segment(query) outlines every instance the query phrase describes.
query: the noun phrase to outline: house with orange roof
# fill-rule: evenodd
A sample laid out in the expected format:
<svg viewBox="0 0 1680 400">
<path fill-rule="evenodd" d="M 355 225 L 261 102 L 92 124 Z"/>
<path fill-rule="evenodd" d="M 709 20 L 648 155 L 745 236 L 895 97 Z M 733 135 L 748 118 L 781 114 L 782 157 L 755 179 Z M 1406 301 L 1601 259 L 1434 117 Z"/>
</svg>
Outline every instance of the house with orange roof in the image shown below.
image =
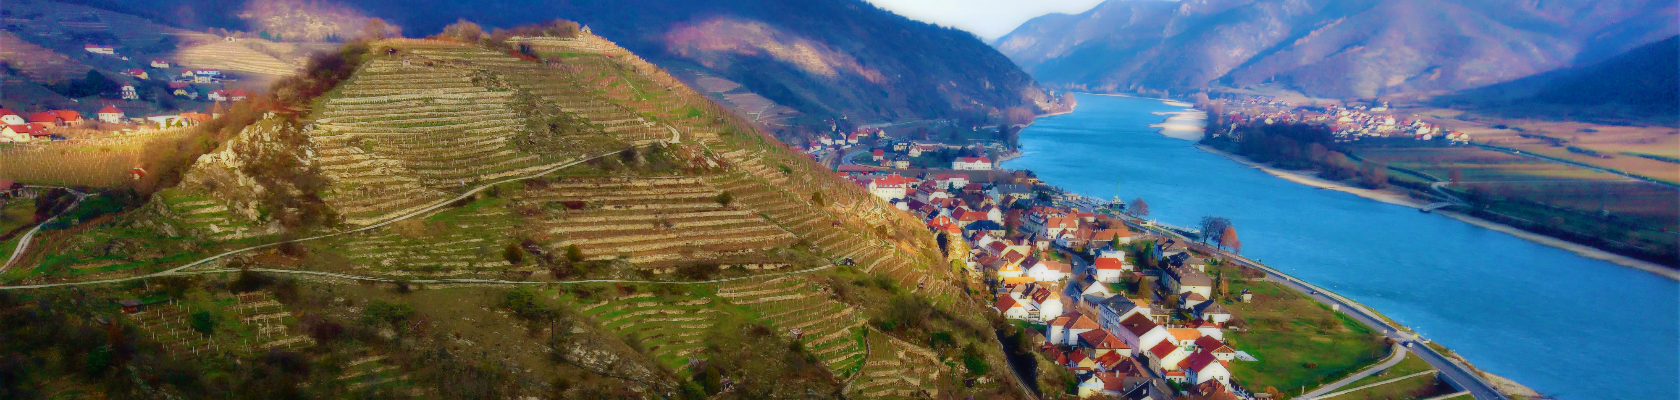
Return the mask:
<svg viewBox="0 0 1680 400">
<path fill-rule="evenodd" d="M 1096 322 L 1078 312 L 1068 312 L 1047 324 L 1047 337 L 1049 342 L 1060 345 L 1076 346 L 1080 335 L 1100 328 Z"/>
<path fill-rule="evenodd" d="M 869 180 L 866 187 L 869 192 L 885 200 L 903 199 L 907 196 L 912 185 L 918 182 L 917 180 L 896 174 L 892 174 L 888 176 Z"/>
</svg>

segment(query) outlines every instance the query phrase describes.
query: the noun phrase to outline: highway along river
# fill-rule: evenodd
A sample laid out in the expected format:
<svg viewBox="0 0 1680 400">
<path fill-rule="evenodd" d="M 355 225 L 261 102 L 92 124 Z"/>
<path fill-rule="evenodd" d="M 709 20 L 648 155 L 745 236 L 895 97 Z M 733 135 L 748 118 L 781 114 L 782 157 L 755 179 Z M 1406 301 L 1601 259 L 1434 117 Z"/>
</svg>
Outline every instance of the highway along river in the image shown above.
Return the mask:
<svg viewBox="0 0 1680 400">
<path fill-rule="evenodd" d="M 1291 182 L 1194 147 L 1193 142 L 1163 136 L 1150 126 L 1166 118 L 1152 113 L 1184 110 L 1156 100 L 1081 94 L 1076 113 L 1040 119 L 1020 134 L 1024 156 L 1004 163 L 1005 168 L 1033 170 L 1043 181 L 1083 195 L 1106 199 L 1118 193 L 1123 199 L 1144 198 L 1156 220 L 1191 227 L 1207 214 L 1230 218 L 1243 244 L 1244 255 L 1359 301 L 1461 354 L 1478 367 L 1562 399 L 1680 399 L 1680 283 L 1658 275 L 1578 255 L 1438 215 Z"/>
</svg>

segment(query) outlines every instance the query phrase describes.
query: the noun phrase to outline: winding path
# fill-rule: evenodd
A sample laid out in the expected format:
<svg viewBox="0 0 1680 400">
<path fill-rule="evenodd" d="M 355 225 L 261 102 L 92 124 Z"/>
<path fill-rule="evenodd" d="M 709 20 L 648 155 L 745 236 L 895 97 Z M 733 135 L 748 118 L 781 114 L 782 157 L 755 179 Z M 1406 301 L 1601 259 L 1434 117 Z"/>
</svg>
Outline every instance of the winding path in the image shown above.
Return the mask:
<svg viewBox="0 0 1680 400">
<path fill-rule="evenodd" d="M 1408 353 L 1404 347 L 1397 343 L 1392 346 L 1391 354 L 1389 358 L 1383 362 L 1337 381 L 1302 395 L 1299 399 L 1311 400 L 1332 392 L 1360 380 L 1387 370 L 1403 361 Z"/>
<path fill-rule="evenodd" d="M 183 270 L 202 265 L 228 256 L 253 250 L 274 247 L 284 244 L 305 242 L 377 229 L 399 221 L 430 213 L 471 196 L 496 185 L 536 178 L 592 160 L 615 155 L 624 150 L 616 150 L 592 157 L 582 159 L 524 176 L 510 178 L 484 184 L 467 191 L 456 197 L 438 202 L 430 206 L 381 222 L 351 230 L 303 238 L 246 247 L 221 253 L 177 267 L 154 273 L 123 278 L 101 280 L 32 285 L 0 286 L 0 290 L 28 289 L 109 283 L 135 280 L 179 274 Z M 20 258 L 27 248 L 28 239 L 41 227 L 38 227 L 25 236 L 18 249 L 12 255 L 4 267 L 8 267 Z M 85 196 L 79 194 L 77 204 Z M 0 268 L 0 272 L 4 272 L 5 268 Z"/>
<path fill-rule="evenodd" d="M 21 236 L 17 246 L 8 258 L 4 264 L 0 264 L 0 273 L 3 273 L 18 261 L 21 260 L 22 256 L 27 250 L 34 236 L 45 226 L 53 222 L 65 213 L 67 213 L 79 206 L 80 202 L 91 195 L 86 193 L 79 192 L 72 189 L 65 188 L 78 198 L 74 202 L 62 212 L 38 224 L 28 232 Z"/>
</svg>

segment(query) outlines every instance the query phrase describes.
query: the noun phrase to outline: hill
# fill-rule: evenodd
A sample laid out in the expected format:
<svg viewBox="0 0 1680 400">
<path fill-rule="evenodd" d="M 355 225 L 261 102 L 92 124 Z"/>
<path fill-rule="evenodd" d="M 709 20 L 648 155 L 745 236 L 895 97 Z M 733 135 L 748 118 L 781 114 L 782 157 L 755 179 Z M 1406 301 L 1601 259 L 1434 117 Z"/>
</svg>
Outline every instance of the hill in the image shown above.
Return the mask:
<svg viewBox="0 0 1680 400">
<path fill-rule="evenodd" d="M 1273 83 L 1317 97 L 1366 98 L 1399 94 L 1438 93 L 1490 85 L 1561 68 L 1588 64 L 1676 34 L 1676 6 L 1671 2 L 1639 0 L 1601 1 L 1518 2 L 1475 0 L 1375 1 L 1198 0 L 1194 1 L 1110 0 L 1080 15 L 1049 15 L 1030 21 L 995 43 L 997 48 L 1046 84 L 1098 91 L 1165 91 L 1182 93 L 1211 85 L 1244 86 Z"/>
<path fill-rule="evenodd" d="M 1493 86 L 1475 89 L 1436 99 L 1438 106 L 1466 107 L 1512 117 L 1535 117 L 1548 118 L 1573 117 L 1578 119 L 1635 122 L 1652 119 L 1668 125 L 1675 124 L 1675 110 L 1680 108 L 1680 36 L 1671 38 L 1644 46 L 1595 64 L 1559 70 Z"/>
<path fill-rule="evenodd" d="M 597 0 L 559 2 L 519 0 L 433 4 L 422 7 L 390 0 L 349 0 L 341 3 L 403 27 L 410 37 L 429 35 L 462 18 L 484 24 L 487 30 L 563 18 L 578 21 L 693 83 L 707 75 L 743 84 L 740 90 L 724 93 L 760 96 L 808 116 L 798 124 L 828 130 L 826 119 L 846 119 L 859 124 L 927 119 L 964 119 L 983 123 L 989 115 L 1000 120 L 1004 109 L 1018 106 L 1036 110 L 1058 107 L 1012 62 L 969 33 L 910 20 L 858 0 L 739 1 Z M 225 29 L 254 29 L 247 23 L 221 17 Z M 751 101 L 739 103 L 743 112 L 758 114 L 765 105 Z M 155 9 L 160 7 L 124 2 L 125 7 Z M 158 12 L 160 18 L 181 18 Z"/>
<path fill-rule="evenodd" d="M 717 398 L 1017 397 L 983 305 L 972 299 L 923 225 L 780 143 L 615 43 L 585 32 L 575 37 L 518 37 L 508 43 L 402 39 L 360 43 L 311 61 L 310 73 L 281 80 L 272 96 L 240 103 L 170 157 L 191 162 L 176 175 L 161 167 L 136 185 L 149 201 L 104 193 L 46 230 L 17 267 L 0 275 L 7 283 L 62 283 L 114 279 L 134 285 L 80 286 L 101 299 L 134 296 L 150 299 L 145 314 L 112 316 L 124 355 L 111 364 L 32 376 L 70 381 L 72 387 L 115 395 L 144 391 L 101 373 L 107 365 L 132 366 L 147 379 L 166 372 L 185 377 L 158 392 L 187 397 L 306 391 L 298 397 L 340 398 L 365 390 L 443 398 Z M 6 324 L 20 337 L 38 338 L 42 329 L 76 329 L 81 320 L 47 318 L 34 324 Z M 40 317 L 29 305 L 16 306 L 0 296 L 7 322 Z M 261 375 L 237 386 L 196 376 Z M 8 352 L 36 354 L 40 341 L 13 341 Z M 31 377 L 19 388 L 56 391 Z M 191 145 L 215 146 L 199 157 Z"/>
</svg>

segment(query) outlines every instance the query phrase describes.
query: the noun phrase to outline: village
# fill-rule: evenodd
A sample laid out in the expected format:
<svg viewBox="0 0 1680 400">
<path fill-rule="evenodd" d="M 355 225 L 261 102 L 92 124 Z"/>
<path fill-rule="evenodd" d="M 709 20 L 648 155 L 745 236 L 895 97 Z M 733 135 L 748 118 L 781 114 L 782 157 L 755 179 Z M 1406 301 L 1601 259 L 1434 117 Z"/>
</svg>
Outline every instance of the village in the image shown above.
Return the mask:
<svg viewBox="0 0 1680 400">
<path fill-rule="evenodd" d="M 1080 398 L 1169 399 L 1192 394 L 1211 399 L 1251 399 L 1272 397 L 1243 387 L 1229 369 L 1232 362 L 1254 361 L 1251 356 L 1226 344 L 1225 332 L 1234 315 L 1221 304 L 1250 301 L 1251 293 L 1228 293 L 1228 283 L 1208 273 L 1208 264 L 1218 262 L 1173 239 L 1151 233 L 1131 231 L 1118 201 L 1103 205 L 1042 185 L 1026 171 L 1002 172 L 1005 177 L 989 183 L 971 182 L 968 173 L 944 173 L 916 178 L 893 174 L 840 172 L 877 196 L 924 220 L 928 228 L 948 240 L 948 253 L 960 258 L 972 285 L 989 288 L 995 310 L 1006 319 L 1031 328 L 1038 345 L 1034 350 L 1076 375 Z"/>
<path fill-rule="evenodd" d="M 60 71 L 57 82 L 44 81 L 53 92 L 22 91 L 15 96 L 9 94 L 5 105 L 0 107 L 0 143 L 35 143 L 93 138 L 116 135 L 144 134 L 148 131 L 190 126 L 213 119 L 221 106 L 249 98 L 251 93 L 239 87 L 237 74 L 218 69 L 188 68 L 168 58 L 131 56 L 114 45 L 85 42 L 73 60 L 28 43 L 20 42 L 11 52 L 22 60 L 13 60 L 11 66 L 22 69 L 33 79 L 53 65 L 65 65 L 75 62 L 88 66 L 84 75 Z M 32 54 L 50 59 L 29 60 Z M 229 37 L 222 40 L 232 43 L 239 39 Z"/>
<path fill-rule="evenodd" d="M 1256 96 L 1225 99 L 1221 109 L 1232 129 L 1239 125 L 1260 123 L 1268 125 L 1275 124 L 1302 123 L 1329 126 L 1338 142 L 1349 142 L 1372 138 L 1409 138 L 1421 141 L 1443 140 L 1451 144 L 1468 144 L 1471 139 L 1470 134 L 1458 132 L 1418 119 L 1397 118 L 1393 113 L 1388 102 L 1378 102 L 1369 105 L 1357 104 L 1346 106 L 1334 104 L 1322 106 L 1302 106 L 1268 97 Z"/>
</svg>

